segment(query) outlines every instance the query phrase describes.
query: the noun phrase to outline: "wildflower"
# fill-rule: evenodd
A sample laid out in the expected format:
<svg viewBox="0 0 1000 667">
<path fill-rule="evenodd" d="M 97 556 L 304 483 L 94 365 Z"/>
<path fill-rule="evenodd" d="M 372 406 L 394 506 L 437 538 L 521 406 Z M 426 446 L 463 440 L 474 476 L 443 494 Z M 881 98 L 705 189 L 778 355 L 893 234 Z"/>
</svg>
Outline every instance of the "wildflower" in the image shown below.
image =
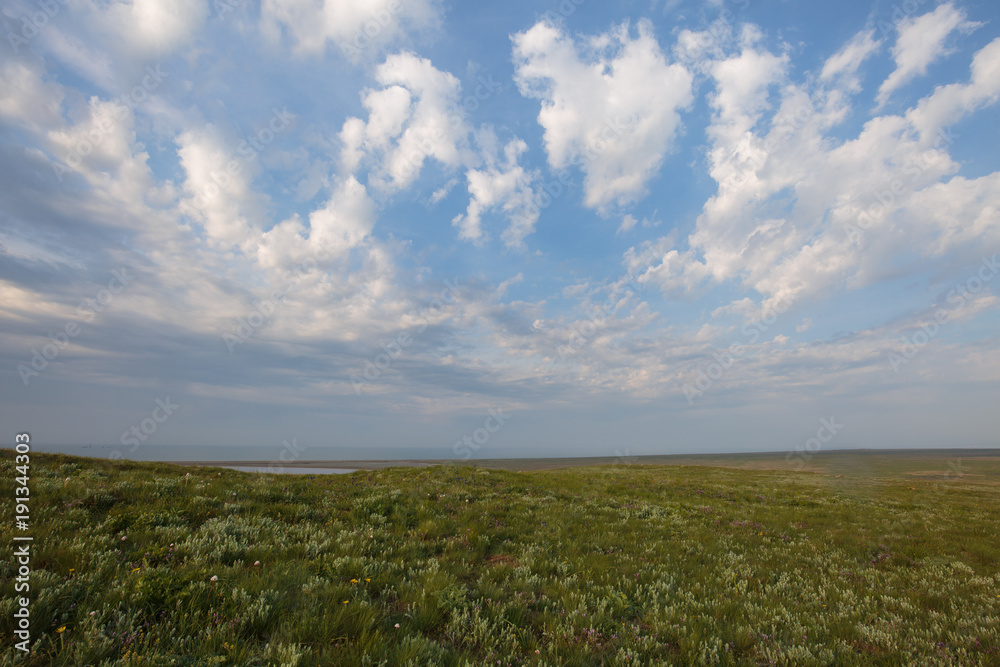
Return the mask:
<svg viewBox="0 0 1000 667">
<path fill-rule="evenodd" d="M 123 535 L 121 538 L 121 541 L 126 541 L 126 536 Z"/>
<path fill-rule="evenodd" d="M 348 604 L 348 600 L 344 600 L 343 603 L 344 604 Z"/>
<path fill-rule="evenodd" d="M 397 622 L 394 627 L 398 629 L 400 626 L 399 622 L 398 624 Z"/>
<path fill-rule="evenodd" d="M 254 566 L 260 566 L 261 564 L 259 560 L 257 560 L 256 562 L 255 560 Z"/>
<path fill-rule="evenodd" d="M 91 616 L 95 616 L 97 612 L 96 611 L 92 611 L 88 614 Z"/>
<path fill-rule="evenodd" d="M 356 579 L 352 579 L 351 578 L 350 583 L 358 583 L 358 580 Z"/>
<path fill-rule="evenodd" d="M 370 582 L 371 580 L 370 578 L 366 578 L 365 580 L 366 582 Z"/>
<path fill-rule="evenodd" d="M 133 569 L 132 572 L 136 572 L 140 570 L 141 568 L 139 567 L 137 567 Z"/>
<path fill-rule="evenodd" d="M 218 579 L 217 575 L 213 575 L 210 579 L 211 582 L 216 582 Z"/>
<path fill-rule="evenodd" d="M 60 634 L 64 632 L 66 630 L 66 626 L 65 625 L 60 627 L 55 631 Z"/>
</svg>

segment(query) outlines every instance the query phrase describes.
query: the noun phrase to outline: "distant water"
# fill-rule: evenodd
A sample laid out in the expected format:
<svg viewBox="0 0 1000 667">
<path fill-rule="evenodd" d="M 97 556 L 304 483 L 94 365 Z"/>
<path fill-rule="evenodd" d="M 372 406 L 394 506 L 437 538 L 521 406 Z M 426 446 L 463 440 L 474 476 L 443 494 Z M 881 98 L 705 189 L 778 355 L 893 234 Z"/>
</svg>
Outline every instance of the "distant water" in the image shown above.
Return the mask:
<svg viewBox="0 0 1000 667">
<path fill-rule="evenodd" d="M 32 441 L 32 451 L 58 453 L 97 458 L 119 458 L 136 461 L 233 462 L 278 462 L 288 458 L 288 449 L 279 443 L 274 446 L 174 445 L 159 445 L 145 444 L 134 450 L 128 446 L 107 444 L 56 445 Z M 337 461 L 438 459 L 454 456 L 450 447 L 443 448 L 410 447 L 339 448 L 312 445 L 304 439 L 298 439 L 297 444 L 301 460 L 339 462 Z M 286 461 L 288 465 L 297 461 Z"/>
<path fill-rule="evenodd" d="M 306 468 L 302 467 L 266 466 L 220 466 L 224 468 L 245 472 L 254 472 L 280 474 L 343 474 L 355 472 L 357 469 L 335 468 Z"/>
</svg>

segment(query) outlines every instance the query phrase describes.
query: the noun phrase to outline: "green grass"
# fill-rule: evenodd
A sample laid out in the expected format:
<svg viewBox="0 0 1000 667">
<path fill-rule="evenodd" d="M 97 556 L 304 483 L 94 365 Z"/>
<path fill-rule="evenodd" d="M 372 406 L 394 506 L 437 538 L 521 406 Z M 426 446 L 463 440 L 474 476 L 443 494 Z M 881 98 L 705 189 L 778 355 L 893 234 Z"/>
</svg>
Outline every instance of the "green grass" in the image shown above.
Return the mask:
<svg viewBox="0 0 1000 667">
<path fill-rule="evenodd" d="M 966 461 L 963 476 L 904 473 L 880 476 L 681 466 L 605 466 L 524 473 L 457 466 L 391 469 L 310 478 L 32 454 L 32 657 L 26 661 L 5 647 L 3 664 L 62 665 L 483 665 L 659 665 L 979 665 L 1000 664 L 999 488 L 995 469 Z M 5 646 L 13 635 L 12 503 L 2 503 L 3 582 L 0 623 Z M 3 451 L 1 471 L 11 481 L 15 475 L 11 451 Z"/>
</svg>

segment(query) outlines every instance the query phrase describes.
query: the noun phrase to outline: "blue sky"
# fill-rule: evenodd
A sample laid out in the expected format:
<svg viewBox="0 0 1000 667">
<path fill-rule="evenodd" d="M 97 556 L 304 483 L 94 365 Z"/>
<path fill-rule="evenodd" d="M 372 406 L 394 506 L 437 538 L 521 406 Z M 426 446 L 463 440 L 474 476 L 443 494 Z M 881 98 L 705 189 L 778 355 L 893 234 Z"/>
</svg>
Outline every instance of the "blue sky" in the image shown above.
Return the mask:
<svg viewBox="0 0 1000 667">
<path fill-rule="evenodd" d="M 275 458 L 290 441 L 303 458 L 573 456 L 800 449 L 831 416 L 841 425 L 824 448 L 998 446 L 995 411 L 1000 375 L 996 253 L 1000 252 L 1000 12 L 994 2 L 654 2 L 612 4 L 581 0 L 483 5 L 422 0 L 335 0 L 95 3 L 6 3 L 0 53 L 0 414 L 9 434 L 26 429 L 47 446 L 131 458 Z"/>
</svg>

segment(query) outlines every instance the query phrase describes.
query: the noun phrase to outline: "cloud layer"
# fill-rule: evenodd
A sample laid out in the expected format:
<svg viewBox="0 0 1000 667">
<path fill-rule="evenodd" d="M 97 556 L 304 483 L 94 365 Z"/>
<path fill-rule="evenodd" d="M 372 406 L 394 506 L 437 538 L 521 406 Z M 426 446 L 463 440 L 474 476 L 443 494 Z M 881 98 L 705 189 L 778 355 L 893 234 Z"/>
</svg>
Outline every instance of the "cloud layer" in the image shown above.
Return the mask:
<svg viewBox="0 0 1000 667">
<path fill-rule="evenodd" d="M 954 2 L 902 19 L 892 34 L 873 30 L 866 14 L 831 49 L 819 49 L 822 22 L 811 23 L 801 44 L 784 42 L 782 15 L 753 23 L 742 17 L 625 20 L 610 9 L 541 19 L 527 4 L 512 7 L 500 32 L 437 2 L 264 1 L 259 7 L 181 3 L 171 10 L 138 2 L 65 5 L 28 38 L 19 31 L 35 5 L 14 3 L 5 12 L 5 29 L 22 39 L 0 63 L 0 348 L 4 419 L 57 416 L 49 441 L 114 441 L 145 404 L 168 393 L 186 407 L 150 443 L 282 439 L 261 415 L 271 410 L 316 441 L 376 447 L 398 438 L 446 452 L 465 422 L 501 405 L 514 414 L 507 447 L 534 450 L 579 431 L 588 453 L 606 453 L 613 432 L 655 450 L 669 427 L 696 440 L 722 423 L 756 414 L 772 436 L 791 431 L 803 409 L 854 415 L 856 446 L 877 444 L 888 428 L 869 412 L 875 404 L 891 422 L 919 410 L 947 421 L 995 398 L 1000 369 L 996 253 L 1000 248 L 1000 168 L 989 137 L 1000 99 L 1000 41 L 993 23 Z M 932 444 L 945 430 L 899 428 L 891 444 Z M 968 418 L 957 432 L 963 444 L 987 444 L 989 424 Z M 764 446 L 764 434 L 732 446 Z"/>
</svg>

